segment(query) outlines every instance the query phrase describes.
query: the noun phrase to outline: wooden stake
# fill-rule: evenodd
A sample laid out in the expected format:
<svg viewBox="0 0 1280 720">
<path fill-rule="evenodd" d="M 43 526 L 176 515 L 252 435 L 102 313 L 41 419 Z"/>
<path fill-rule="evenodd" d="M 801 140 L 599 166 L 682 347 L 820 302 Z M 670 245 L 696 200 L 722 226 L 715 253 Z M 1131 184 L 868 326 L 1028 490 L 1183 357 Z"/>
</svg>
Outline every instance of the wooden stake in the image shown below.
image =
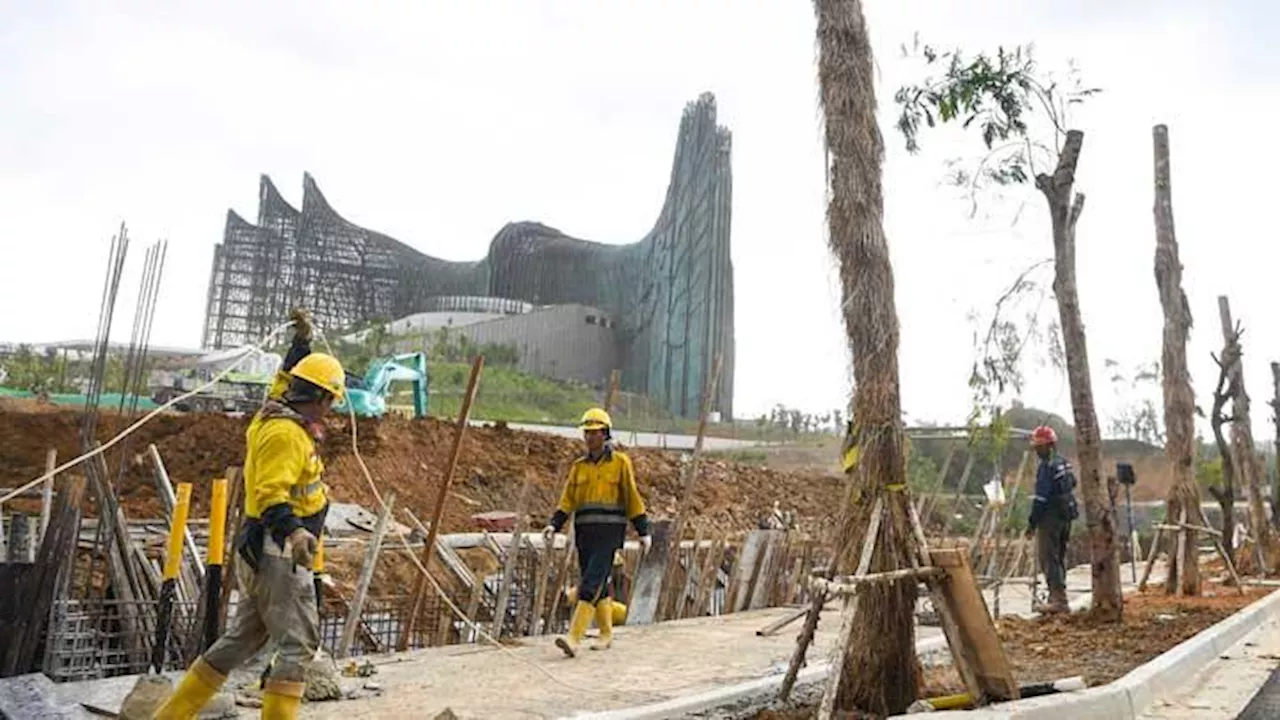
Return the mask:
<svg viewBox="0 0 1280 720">
<path fill-rule="evenodd" d="M 167 516 L 171 515 L 175 506 L 175 497 L 172 483 L 157 448 L 154 444 L 148 444 L 148 451 L 154 470 L 155 483 Z M 189 527 L 184 527 L 184 544 L 191 563 L 195 570 L 198 580 L 202 583 L 205 573 L 205 569 L 193 537 Z"/>
<path fill-rule="evenodd" d="M 57 452 L 55 448 L 51 448 L 47 451 L 46 462 L 46 473 L 49 477 L 44 481 L 42 489 L 42 505 L 41 509 L 38 542 L 42 542 L 45 533 L 49 524 L 51 515 L 54 478 L 52 473 L 57 466 Z"/>
<path fill-rule="evenodd" d="M 522 529 L 529 499 L 531 485 L 530 478 L 526 475 L 516 508 L 516 519 L 506 553 L 503 571 L 496 603 L 493 622 L 490 633 L 496 639 L 501 638 L 502 631 L 511 592 L 517 560 L 519 556 L 523 539 Z M 513 628 L 514 632 L 518 633 L 519 618 L 517 614 Z"/>
<path fill-rule="evenodd" d="M 971 450 L 967 453 L 967 459 L 948 512 L 945 517 L 943 523 L 943 527 L 940 536 L 945 538 L 950 529 L 967 485 L 976 457 L 976 453 Z"/>
<path fill-rule="evenodd" d="M 567 583 L 570 576 L 576 554 L 575 535 L 575 527 L 571 524 L 566 535 L 566 553 L 560 568 L 555 578 L 555 585 L 556 589 L 552 602 L 546 611 L 543 634 L 551 633 L 557 612 L 567 587 Z M 631 604 L 631 598 L 627 597 L 627 605 Z M 634 582 L 631 589 L 634 593 Z"/>
<path fill-rule="evenodd" d="M 935 490 L 926 496 L 922 496 L 920 500 L 916 503 L 916 510 L 919 515 L 926 517 L 936 504 L 937 497 L 944 487 L 945 481 L 956 451 L 954 444 L 949 443 L 947 453 L 944 459 L 944 462 L 937 476 L 937 485 Z"/>
<path fill-rule="evenodd" d="M 535 590 L 533 610 L 530 616 L 530 625 L 524 630 L 527 635 L 541 634 L 546 631 L 540 622 L 544 615 L 545 611 L 546 593 L 551 573 L 555 546 L 554 536 L 550 542 L 545 544 L 539 560 Z"/>
<path fill-rule="evenodd" d="M 621 371 L 617 369 L 611 370 L 607 393 L 604 401 L 603 408 L 607 414 L 612 412 L 619 389 Z"/>
<path fill-rule="evenodd" d="M 477 355 L 473 362 L 466 390 L 463 397 L 448 466 L 440 486 L 422 555 L 423 567 L 428 566 L 439 531 L 445 503 L 460 456 L 462 444 L 484 362 L 484 355 Z M 401 634 L 398 645 L 398 650 L 405 650 L 414 631 L 416 622 L 425 593 L 427 582 L 426 577 L 419 577 L 414 589 L 411 604 L 411 610 L 405 632 Z"/>
<path fill-rule="evenodd" d="M 849 594 L 844 599 L 841 616 L 841 625 L 836 646 L 835 655 L 830 666 L 827 687 L 823 695 L 817 716 L 819 720 L 831 720 L 838 691 L 841 682 L 848 651 L 856 624 L 855 619 L 857 612 L 858 594 Z M 860 560 L 854 575 L 861 576 L 866 575 L 869 569 L 884 511 L 882 495 L 878 495 L 874 503 L 868 529 L 862 546 Z M 798 665 L 803 663 L 804 655 L 799 645 L 792 661 L 798 674 Z M 789 666 L 788 677 L 792 674 Z"/>
<path fill-rule="evenodd" d="M 1156 534 L 1151 545 L 1149 553 L 1147 557 L 1146 564 L 1142 577 L 1138 585 L 1139 592 L 1145 592 L 1147 583 L 1153 568 L 1155 560 L 1159 550 L 1163 529 L 1157 528 Z"/>
<path fill-rule="evenodd" d="M 242 497 L 244 490 L 244 483 L 239 480 L 240 469 L 236 467 L 228 467 L 225 473 L 228 484 L 230 496 L 228 502 L 228 526 L 233 529 L 227 540 L 231 567 L 235 568 L 236 542 L 240 532 L 243 518 L 243 506 Z M 238 574 L 233 571 L 225 574 L 219 602 L 219 618 L 218 623 L 220 627 L 225 627 L 228 613 L 230 593 L 236 586 L 238 582 Z"/>
<path fill-rule="evenodd" d="M 360 575 L 358 579 L 355 595 L 349 607 L 340 642 L 335 657 L 342 659 L 348 657 L 361 619 L 361 615 L 375 569 L 394 503 L 396 493 L 392 492 L 386 497 L 386 501 L 379 513 L 374 530 L 367 547 Z"/>
<path fill-rule="evenodd" d="M 709 551 L 700 574 L 697 593 L 693 608 L 692 615 L 699 616 L 710 614 L 710 603 L 715 590 L 726 546 L 728 541 L 714 541 Z"/>
<path fill-rule="evenodd" d="M 809 607 L 805 611 L 806 621 L 797 640 L 797 646 L 779 691 L 779 702 L 786 702 L 793 688 L 800 669 L 804 663 L 806 653 L 814 638 L 822 609 L 826 601 L 824 593 L 816 591 L 812 593 Z"/>
<path fill-rule="evenodd" d="M 679 544 L 682 540 L 690 509 L 708 420 L 715 397 L 722 365 L 722 356 L 717 354 L 713 366 L 711 375 L 704 390 L 699 422 L 691 458 L 685 469 L 684 481 L 679 497 L 673 532 L 671 541 L 673 544 L 663 576 L 664 584 L 673 582 L 676 568 L 680 561 Z"/>
</svg>

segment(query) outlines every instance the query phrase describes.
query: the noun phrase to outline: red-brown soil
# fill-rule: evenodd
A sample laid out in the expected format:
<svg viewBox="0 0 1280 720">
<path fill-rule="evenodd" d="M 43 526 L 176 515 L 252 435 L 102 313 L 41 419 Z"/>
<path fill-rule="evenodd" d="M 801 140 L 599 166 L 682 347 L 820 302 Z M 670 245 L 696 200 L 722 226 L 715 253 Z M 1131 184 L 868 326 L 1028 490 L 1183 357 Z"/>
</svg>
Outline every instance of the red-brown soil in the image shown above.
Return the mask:
<svg viewBox="0 0 1280 720">
<path fill-rule="evenodd" d="M 525 477 L 533 483 L 527 526 L 540 526 L 553 509 L 569 463 L 582 451 L 580 442 L 549 435 L 511 430 L 501 424 L 468 429 L 442 526 L 445 531 L 475 530 L 470 515 L 487 510 L 513 510 Z M 108 468 L 128 517 L 161 517 L 146 446 L 155 443 L 173 481 L 194 482 L 193 518 L 206 516 L 209 481 L 243 462 L 245 419 L 213 414 L 162 414 L 106 453 Z M 720 534 L 754 528 L 776 501 L 796 514 L 802 530 L 818 531 L 829 525 L 841 502 L 841 479 L 818 472 L 790 473 L 715 459 L 703 459 L 691 509 L 704 531 Z M 428 518 L 445 471 L 455 430 L 452 424 L 435 419 L 413 420 L 390 417 L 357 422 L 359 449 L 381 493 L 397 492 L 397 507 L 408 507 L 421 519 Z M 0 401 L 0 487 L 14 488 L 42 474 L 48 448 L 56 448 L 60 462 L 78 455 L 80 414 L 76 412 Z M 335 500 L 375 507 L 374 497 L 352 452 L 348 420 L 337 417 L 329 422 L 322 452 L 328 468 L 325 476 Z M 673 517 L 682 480 L 679 454 L 633 447 L 630 452 L 651 517 Z M 95 437 L 103 443 L 129 424 L 129 420 L 104 411 Z M 15 501 L 15 509 L 37 510 L 36 500 Z"/>
</svg>

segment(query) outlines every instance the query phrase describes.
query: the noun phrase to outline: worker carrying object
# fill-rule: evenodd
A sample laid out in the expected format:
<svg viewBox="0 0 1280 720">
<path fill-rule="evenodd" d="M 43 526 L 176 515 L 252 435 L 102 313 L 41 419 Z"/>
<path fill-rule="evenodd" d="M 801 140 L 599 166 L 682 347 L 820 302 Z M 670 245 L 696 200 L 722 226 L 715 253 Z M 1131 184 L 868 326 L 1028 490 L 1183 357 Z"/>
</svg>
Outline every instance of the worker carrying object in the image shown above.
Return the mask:
<svg viewBox="0 0 1280 720">
<path fill-rule="evenodd" d="M 1036 609 L 1042 612 L 1057 613 L 1069 611 L 1066 593 L 1066 555 L 1072 523 L 1078 516 L 1078 507 L 1073 492 L 1076 485 L 1076 478 L 1068 461 L 1056 452 L 1057 435 L 1049 426 L 1039 426 L 1032 432 L 1031 442 L 1039 458 L 1034 496 L 1026 534 L 1028 539 L 1034 534 L 1036 538 L 1038 559 L 1049 589 L 1049 605 Z"/>
<path fill-rule="evenodd" d="M 255 656 L 270 639 L 277 648 L 277 655 L 263 688 L 262 713 L 263 718 L 296 718 L 305 687 L 304 666 L 314 657 L 319 645 L 319 622 L 312 566 L 328 506 L 327 490 L 321 478 L 324 467 L 317 450 L 322 418 L 345 393 L 345 377 L 340 362 L 330 355 L 310 352 L 311 320 L 307 312 L 296 310 L 291 314 L 294 330 L 292 345 L 263 405 L 246 430 L 246 457 L 244 465 L 244 521 L 236 542 L 235 567 L 242 594 L 227 630 L 188 670 L 175 690 L 154 716 L 159 719 L 194 717 L 223 684 L 229 672 Z"/>
<path fill-rule="evenodd" d="M 637 488 L 631 458 L 611 445 L 611 418 L 602 408 L 592 408 L 583 415 L 580 423 L 588 453 L 574 461 L 556 511 L 543 531 L 548 548 L 569 517 L 573 515 L 580 579 L 568 637 L 556 638 L 556 644 L 568 657 L 574 657 L 594 615 L 599 629 L 599 639 L 592 649 L 607 649 L 612 643 L 613 611 L 612 589 L 609 580 L 616 551 L 623 547 L 628 519 L 633 524 L 640 537 L 642 553 L 647 553 L 651 545 L 648 520 L 644 503 Z"/>
</svg>

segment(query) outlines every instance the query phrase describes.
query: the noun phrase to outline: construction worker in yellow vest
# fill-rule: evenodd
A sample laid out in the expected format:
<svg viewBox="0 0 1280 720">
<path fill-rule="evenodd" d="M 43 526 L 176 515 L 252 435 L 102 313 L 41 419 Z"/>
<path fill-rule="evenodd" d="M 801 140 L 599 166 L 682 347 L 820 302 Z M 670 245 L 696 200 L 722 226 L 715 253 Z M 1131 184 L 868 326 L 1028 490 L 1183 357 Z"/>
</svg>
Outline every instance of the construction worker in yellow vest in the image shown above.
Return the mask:
<svg viewBox="0 0 1280 720">
<path fill-rule="evenodd" d="M 611 445 L 611 418 L 602 408 L 592 408 L 583 415 L 580 424 L 588 452 L 573 462 L 557 509 L 542 533 L 549 546 L 571 515 L 573 519 L 580 580 L 568 635 L 556 639 L 557 646 L 569 657 L 574 657 L 593 617 L 599 629 L 599 639 L 592 649 L 607 649 L 612 645 L 613 607 L 610 575 L 616 551 L 623 547 L 628 520 L 633 524 L 640 538 L 642 554 L 650 549 L 649 525 L 644 503 L 636 484 L 632 462 L 626 454 Z"/>
<path fill-rule="evenodd" d="M 244 469 L 244 522 L 236 541 L 235 568 L 241 594 L 227 631 L 189 668 L 175 690 L 153 717 L 162 720 L 192 718 L 219 691 L 229 672 L 251 659 L 271 640 L 277 648 L 276 658 L 263 688 L 261 717 L 275 719 L 297 718 L 305 685 L 304 666 L 313 659 L 319 645 L 319 622 L 312 570 L 314 557 L 328 507 L 327 489 L 321 479 L 324 466 L 318 455 L 318 441 L 323 438 L 321 419 L 345 394 L 345 373 L 336 357 L 310 351 L 311 324 L 306 312 L 294 311 L 294 341 L 262 407 L 245 431 L 247 448 Z"/>
</svg>

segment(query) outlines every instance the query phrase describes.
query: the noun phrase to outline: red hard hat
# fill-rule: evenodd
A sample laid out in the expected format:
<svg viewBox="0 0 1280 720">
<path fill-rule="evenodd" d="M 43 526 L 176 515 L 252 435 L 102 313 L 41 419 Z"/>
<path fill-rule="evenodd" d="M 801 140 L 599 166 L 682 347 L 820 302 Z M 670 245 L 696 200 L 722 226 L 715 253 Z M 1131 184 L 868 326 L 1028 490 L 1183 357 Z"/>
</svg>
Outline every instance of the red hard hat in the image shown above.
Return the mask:
<svg viewBox="0 0 1280 720">
<path fill-rule="evenodd" d="M 1056 444 L 1058 439 L 1055 431 L 1050 426 L 1039 426 L 1032 431 L 1031 438 L 1031 445 L 1038 446 Z"/>
</svg>

